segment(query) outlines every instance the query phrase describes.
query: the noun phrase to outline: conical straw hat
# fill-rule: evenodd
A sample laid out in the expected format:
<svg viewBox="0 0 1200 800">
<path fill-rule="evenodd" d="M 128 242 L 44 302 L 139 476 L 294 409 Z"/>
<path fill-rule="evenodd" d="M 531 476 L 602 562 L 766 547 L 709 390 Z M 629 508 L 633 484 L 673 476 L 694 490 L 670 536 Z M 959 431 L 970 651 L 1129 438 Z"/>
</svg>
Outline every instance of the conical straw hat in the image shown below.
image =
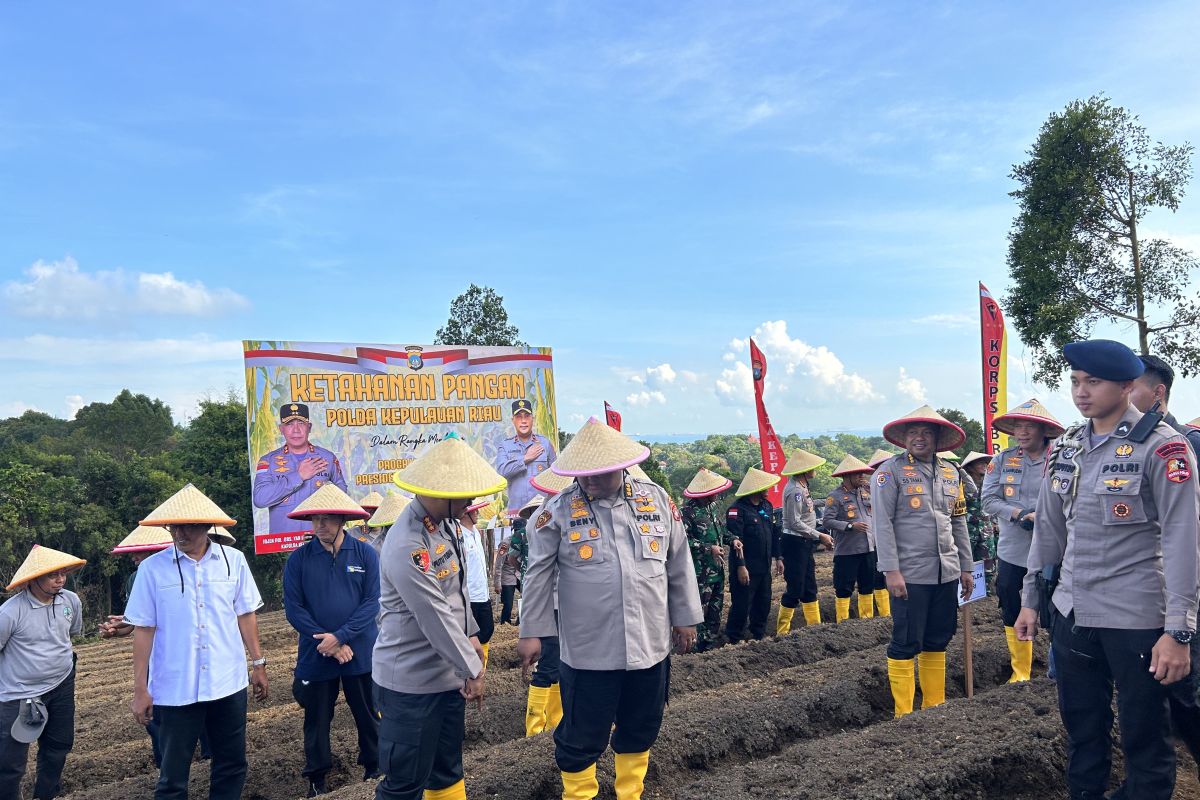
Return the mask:
<svg viewBox="0 0 1200 800">
<path fill-rule="evenodd" d="M 826 459 L 801 448 L 794 451 L 789 458 L 781 471 L 781 475 L 790 476 L 808 472 L 826 463 Z"/>
<path fill-rule="evenodd" d="M 951 461 L 960 461 L 960 457 L 955 453 L 951 451 L 947 450 L 936 453 L 938 457 L 944 460 Z"/>
<path fill-rule="evenodd" d="M 1066 430 L 1042 403 L 1035 398 L 1033 398 L 1012 409 L 1007 413 L 997 417 L 993 420 L 992 427 L 1006 434 L 1013 435 L 1015 422 L 1019 420 L 1026 420 L 1042 424 L 1045 428 L 1045 435 L 1052 438 L 1059 436 Z"/>
<path fill-rule="evenodd" d="M 208 531 L 208 535 L 211 541 L 224 545 L 230 546 L 234 545 L 236 541 L 232 534 L 231 535 L 225 527 L 215 526 Z"/>
<path fill-rule="evenodd" d="M 159 551 L 172 545 L 173 539 L 169 531 L 164 528 L 155 526 L 138 526 L 121 541 L 111 552 L 116 554 Z"/>
<path fill-rule="evenodd" d="M 866 472 L 871 472 L 872 468 L 853 455 L 847 454 L 840 463 L 836 469 L 832 472 L 832 476 L 840 476 Z"/>
<path fill-rule="evenodd" d="M 719 494 L 732 487 L 732 481 L 706 468 L 700 468 L 683 493 L 684 497 L 695 498 L 704 498 Z"/>
<path fill-rule="evenodd" d="M 546 502 L 546 498 L 539 494 L 530 500 L 519 510 L 518 515 L 523 519 L 527 519 L 540 507 Z"/>
<path fill-rule="evenodd" d="M 1200 428 L 1200 417 L 1198 417 L 1185 424 L 1189 427 Z"/>
<path fill-rule="evenodd" d="M 959 463 L 964 468 L 978 460 L 990 460 L 992 456 L 986 453 L 982 453 L 977 451 L 972 451 Z"/>
<path fill-rule="evenodd" d="M 23 586 L 34 579 L 61 570 L 73 572 L 81 568 L 87 563 L 85 560 L 60 551 L 34 544 L 30 552 L 6 588 L 6 591 L 12 591 Z"/>
<path fill-rule="evenodd" d="M 778 476 L 753 467 L 750 467 L 735 493 L 735 497 L 742 497 L 768 490 L 777 484 L 782 478 Z"/>
<path fill-rule="evenodd" d="M 653 479 L 650 478 L 640 466 L 634 465 L 629 467 L 626 469 L 630 476 L 638 480 L 654 483 Z"/>
<path fill-rule="evenodd" d="M 529 482 L 535 488 L 547 496 L 557 494 L 572 484 L 575 479 L 571 476 L 560 475 L 551 470 L 546 470 L 530 478 Z"/>
<path fill-rule="evenodd" d="M 875 469 L 882 463 L 896 454 L 882 449 L 877 449 L 868 462 L 868 466 Z"/>
<path fill-rule="evenodd" d="M 883 435 L 887 441 L 904 449 L 904 435 L 909 423 L 929 423 L 938 427 L 939 431 L 935 447 L 939 451 L 952 450 L 962 445 L 965 440 L 965 434 L 961 428 L 943 417 L 928 405 L 924 405 L 903 417 L 884 426 Z"/>
<path fill-rule="evenodd" d="M 357 504 L 364 509 L 372 512 L 377 509 L 384 499 L 382 495 L 377 491 L 371 491 Z"/>
<path fill-rule="evenodd" d="M 645 460 L 651 454 L 649 449 L 593 417 L 579 431 L 551 466 L 551 470 L 561 475 L 572 476 L 590 476 L 628 468 Z"/>
<path fill-rule="evenodd" d="M 174 495 L 162 504 L 138 524 L 163 527 L 174 524 L 203 524 L 227 526 L 235 525 L 236 521 L 231 518 L 192 484 L 188 483 Z"/>
<path fill-rule="evenodd" d="M 292 511 L 287 514 L 289 518 L 307 520 L 318 514 L 339 515 L 355 519 L 368 519 L 371 515 L 359 505 L 334 483 L 326 483 L 314 492 Z"/>
<path fill-rule="evenodd" d="M 489 497 L 478 501 L 468 506 L 465 510 L 466 512 L 474 511 L 478 511 L 490 505 L 494 502 L 494 498 Z"/>
<path fill-rule="evenodd" d="M 403 495 L 395 494 L 388 494 L 367 522 L 368 527 L 385 527 L 393 525 L 405 507 L 410 503 L 411 499 Z"/>
<path fill-rule="evenodd" d="M 403 470 L 396 473 L 393 480 L 396 485 L 415 494 L 437 498 L 462 499 L 494 494 L 507 488 L 507 481 L 467 444 L 456 435 L 436 443 Z"/>
</svg>

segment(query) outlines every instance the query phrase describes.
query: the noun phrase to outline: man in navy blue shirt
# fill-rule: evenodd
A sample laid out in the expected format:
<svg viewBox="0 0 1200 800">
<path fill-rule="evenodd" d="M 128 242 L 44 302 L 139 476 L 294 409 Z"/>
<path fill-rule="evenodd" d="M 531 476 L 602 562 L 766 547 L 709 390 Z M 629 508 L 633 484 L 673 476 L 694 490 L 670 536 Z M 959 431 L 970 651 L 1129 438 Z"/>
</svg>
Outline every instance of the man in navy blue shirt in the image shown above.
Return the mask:
<svg viewBox="0 0 1200 800">
<path fill-rule="evenodd" d="M 305 776 L 309 781 L 308 798 L 327 793 L 326 776 L 332 765 L 330 730 L 339 684 L 356 723 L 359 743 L 358 763 L 364 767 L 363 781 L 378 776 L 378 717 L 374 707 L 371 682 L 372 653 L 377 635 L 380 589 L 378 554 L 370 545 L 344 533 L 347 520 L 369 518 L 369 514 L 334 484 L 325 484 L 288 516 L 311 521 L 314 537 L 291 554 L 286 563 L 283 578 L 286 617 L 299 634 L 297 661 L 294 673 L 293 694 L 304 711 Z"/>
</svg>

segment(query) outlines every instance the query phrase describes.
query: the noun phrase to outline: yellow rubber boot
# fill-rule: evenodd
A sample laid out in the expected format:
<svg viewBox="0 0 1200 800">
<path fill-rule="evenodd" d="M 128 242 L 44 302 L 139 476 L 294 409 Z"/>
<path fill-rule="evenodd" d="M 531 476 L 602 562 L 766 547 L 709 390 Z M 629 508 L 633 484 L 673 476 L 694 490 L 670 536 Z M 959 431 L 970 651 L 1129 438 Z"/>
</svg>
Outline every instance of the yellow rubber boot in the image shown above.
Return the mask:
<svg viewBox="0 0 1200 800">
<path fill-rule="evenodd" d="M 914 673 L 914 659 L 906 659 L 902 660 L 887 658 L 889 680 L 895 706 L 894 717 L 899 718 L 912 713 L 915 692 Z"/>
<path fill-rule="evenodd" d="M 1005 632 L 1009 650 L 1012 675 L 1007 683 L 1030 681 L 1031 675 L 1033 641 L 1019 641 L 1013 627 L 1005 626 Z"/>
<path fill-rule="evenodd" d="M 922 652 L 918 654 L 917 659 L 919 680 L 922 693 L 922 709 L 929 708 L 945 703 L 945 680 L 946 672 L 945 651 L 941 652 Z"/>
<path fill-rule="evenodd" d="M 821 624 L 820 607 L 817 601 L 802 603 L 803 614 L 807 625 L 817 625 Z"/>
<path fill-rule="evenodd" d="M 483 654 L 482 662 L 485 669 L 487 667 L 489 655 L 489 643 L 483 643 L 481 647 Z"/>
<path fill-rule="evenodd" d="M 597 796 L 599 788 L 596 776 L 596 766 L 593 764 L 584 770 L 573 773 L 562 772 L 561 776 L 563 784 L 562 800 L 591 800 Z"/>
<path fill-rule="evenodd" d="M 563 716 L 563 710 L 559 683 L 554 683 L 547 689 L 546 718 L 546 730 L 550 730 L 557 727 L 561 721 Z"/>
<path fill-rule="evenodd" d="M 887 589 L 878 589 L 873 592 L 876 607 L 878 610 L 878 616 L 883 617 L 890 617 L 890 594 Z"/>
<path fill-rule="evenodd" d="M 547 708 L 549 687 L 538 687 L 530 685 L 528 695 L 525 725 L 527 737 L 543 732 L 546 728 L 547 720 Z"/>
<path fill-rule="evenodd" d="M 452 785 L 452 786 L 437 790 L 425 789 L 423 795 L 423 800 L 466 800 L 465 783 L 463 779 Z"/>
<path fill-rule="evenodd" d="M 835 620 L 837 624 L 849 619 L 850 614 L 850 598 L 835 597 Z"/>
<path fill-rule="evenodd" d="M 874 602 L 872 596 L 860 593 L 858 597 L 858 615 L 860 619 L 874 618 Z"/>
<path fill-rule="evenodd" d="M 644 782 L 648 767 L 649 751 L 639 753 L 627 754 L 615 753 L 615 781 L 614 786 L 617 800 L 640 800 L 643 794 Z"/>
<path fill-rule="evenodd" d="M 795 608 L 790 608 L 780 605 L 777 620 L 777 627 L 776 636 L 782 636 L 788 634 L 791 629 L 792 620 L 795 612 Z"/>
</svg>

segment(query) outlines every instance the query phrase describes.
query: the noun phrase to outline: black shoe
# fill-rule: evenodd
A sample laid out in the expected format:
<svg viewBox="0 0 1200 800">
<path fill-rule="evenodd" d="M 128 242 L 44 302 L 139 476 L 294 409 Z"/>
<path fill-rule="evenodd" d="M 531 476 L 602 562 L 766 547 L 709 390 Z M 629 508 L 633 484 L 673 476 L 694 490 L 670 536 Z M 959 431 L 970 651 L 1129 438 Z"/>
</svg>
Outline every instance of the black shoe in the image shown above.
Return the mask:
<svg viewBox="0 0 1200 800">
<path fill-rule="evenodd" d="M 383 773 L 379 770 L 368 767 L 364 767 L 363 777 L 362 781 L 374 780 L 382 777 Z"/>
<path fill-rule="evenodd" d="M 325 776 L 318 778 L 311 778 L 309 781 L 309 787 L 306 797 L 310 798 L 324 795 L 328 793 Z"/>
</svg>

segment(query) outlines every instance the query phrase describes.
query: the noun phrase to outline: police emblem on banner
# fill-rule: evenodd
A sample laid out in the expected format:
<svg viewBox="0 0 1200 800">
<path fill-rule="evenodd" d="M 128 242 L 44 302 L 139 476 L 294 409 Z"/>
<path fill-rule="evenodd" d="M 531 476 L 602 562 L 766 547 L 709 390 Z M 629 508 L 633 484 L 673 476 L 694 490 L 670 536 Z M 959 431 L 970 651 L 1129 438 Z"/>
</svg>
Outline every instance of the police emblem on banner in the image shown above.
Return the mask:
<svg viewBox="0 0 1200 800">
<path fill-rule="evenodd" d="M 419 370 L 423 367 L 422 348 L 418 346 L 408 346 L 405 349 L 408 354 L 407 363 L 411 370 Z"/>
</svg>

